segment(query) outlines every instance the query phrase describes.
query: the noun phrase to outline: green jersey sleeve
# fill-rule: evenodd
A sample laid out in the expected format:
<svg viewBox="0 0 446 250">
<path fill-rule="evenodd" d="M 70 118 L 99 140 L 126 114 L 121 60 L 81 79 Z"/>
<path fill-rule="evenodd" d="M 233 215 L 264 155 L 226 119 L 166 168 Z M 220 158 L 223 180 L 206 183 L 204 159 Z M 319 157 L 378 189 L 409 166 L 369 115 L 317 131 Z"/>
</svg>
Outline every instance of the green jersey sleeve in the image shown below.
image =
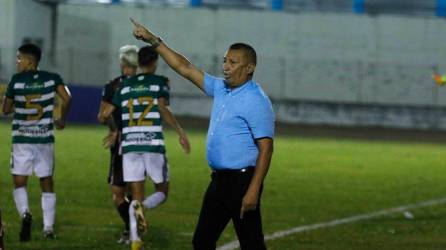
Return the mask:
<svg viewBox="0 0 446 250">
<path fill-rule="evenodd" d="M 114 94 L 112 99 L 112 103 L 110 104 L 113 104 L 116 108 L 120 108 L 121 106 L 121 88 L 119 88 Z"/>
<path fill-rule="evenodd" d="M 13 76 L 10 81 L 7 87 L 5 94 L 6 97 L 13 99 L 15 95 L 14 91 L 15 77 Z"/>
<path fill-rule="evenodd" d="M 160 91 L 159 96 L 164 98 L 168 101 L 169 101 L 170 95 L 170 88 L 169 79 L 165 77 L 164 76 L 165 80 L 166 81 L 162 81 L 164 82 L 160 84 Z"/>
<path fill-rule="evenodd" d="M 53 78 L 54 78 L 56 89 L 58 85 L 64 85 L 64 84 L 63 80 L 59 74 L 54 73 Z"/>
</svg>

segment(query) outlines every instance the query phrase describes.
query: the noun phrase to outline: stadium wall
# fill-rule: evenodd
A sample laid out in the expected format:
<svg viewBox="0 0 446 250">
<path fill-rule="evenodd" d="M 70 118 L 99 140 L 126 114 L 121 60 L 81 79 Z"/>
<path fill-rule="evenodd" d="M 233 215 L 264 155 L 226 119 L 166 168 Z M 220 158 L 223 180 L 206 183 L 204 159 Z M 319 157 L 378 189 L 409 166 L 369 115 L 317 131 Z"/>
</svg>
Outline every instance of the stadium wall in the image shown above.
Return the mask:
<svg viewBox="0 0 446 250">
<path fill-rule="evenodd" d="M 446 29 L 445 20 L 441 18 L 396 16 L 385 15 L 379 16 L 358 15 L 349 13 L 289 13 L 266 11 L 194 8 L 144 7 L 108 5 L 87 6 L 77 5 L 60 5 L 58 11 L 56 64 L 51 68 L 61 73 L 68 82 L 75 82 L 82 86 L 89 86 L 97 89 L 119 73 L 117 58 L 118 48 L 124 44 L 134 43 L 142 45 L 132 38 L 128 17 L 133 17 L 143 23 L 148 24 L 172 46 L 182 52 L 194 63 L 210 73 L 221 75 L 221 58 L 230 43 L 242 41 L 252 44 L 260 55 L 255 77 L 262 85 L 273 101 L 277 114 L 277 119 L 281 121 L 314 124 L 328 124 L 352 126 L 384 126 L 388 127 L 446 129 L 441 110 L 446 106 L 446 89 L 437 86 L 431 81 L 432 68 L 446 69 Z M 170 77 L 172 84 L 172 105 L 177 114 L 208 116 L 211 102 L 189 83 L 179 77 L 161 62 L 158 72 Z M 421 121 L 430 116 L 427 122 Z"/>
</svg>

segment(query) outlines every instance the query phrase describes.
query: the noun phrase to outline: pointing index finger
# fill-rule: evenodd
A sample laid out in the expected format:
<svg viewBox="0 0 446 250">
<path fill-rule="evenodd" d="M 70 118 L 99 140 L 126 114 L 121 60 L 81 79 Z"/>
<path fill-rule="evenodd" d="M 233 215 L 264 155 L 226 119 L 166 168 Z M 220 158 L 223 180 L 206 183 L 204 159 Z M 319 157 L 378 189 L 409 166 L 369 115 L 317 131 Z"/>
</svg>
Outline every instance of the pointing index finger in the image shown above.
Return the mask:
<svg viewBox="0 0 446 250">
<path fill-rule="evenodd" d="M 136 26 L 140 26 L 140 24 L 134 20 L 134 19 L 130 17 L 130 21 Z"/>
</svg>

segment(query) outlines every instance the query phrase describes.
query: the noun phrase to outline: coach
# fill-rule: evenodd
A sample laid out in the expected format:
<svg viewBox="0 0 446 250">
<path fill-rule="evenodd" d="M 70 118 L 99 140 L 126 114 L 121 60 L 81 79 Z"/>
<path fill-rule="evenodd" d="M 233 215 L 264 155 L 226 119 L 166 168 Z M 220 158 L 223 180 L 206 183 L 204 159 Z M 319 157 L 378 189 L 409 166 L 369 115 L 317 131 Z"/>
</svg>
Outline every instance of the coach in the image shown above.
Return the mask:
<svg viewBox="0 0 446 250">
<path fill-rule="evenodd" d="M 209 96 L 213 97 L 213 105 L 207 137 L 207 160 L 212 171 L 211 180 L 204 197 L 198 223 L 196 227 L 193 239 L 194 249 L 207 250 L 216 248 L 216 243 L 220 235 L 228 223 L 232 219 L 242 249 L 257 250 L 266 249 L 262 229 L 260 206 L 260 200 L 264 179 L 268 171 L 273 151 L 274 123 L 274 115 L 271 103 L 259 85 L 252 79 L 256 65 L 256 51 L 250 46 L 243 43 L 237 43 L 230 46 L 223 58 L 223 67 L 224 79 L 212 76 L 195 67 L 184 56 L 170 48 L 159 38 L 142 25 L 132 20 L 134 27 L 133 35 L 138 39 L 151 44 L 171 68 L 180 75 L 189 80 Z"/>
</svg>

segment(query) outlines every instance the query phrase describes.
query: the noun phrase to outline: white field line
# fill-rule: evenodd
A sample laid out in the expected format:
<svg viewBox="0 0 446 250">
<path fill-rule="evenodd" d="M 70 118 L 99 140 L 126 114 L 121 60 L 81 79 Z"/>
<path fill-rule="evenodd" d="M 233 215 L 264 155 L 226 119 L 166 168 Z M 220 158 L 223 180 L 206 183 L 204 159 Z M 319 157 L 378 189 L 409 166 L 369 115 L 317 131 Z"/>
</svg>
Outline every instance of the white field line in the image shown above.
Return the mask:
<svg viewBox="0 0 446 250">
<path fill-rule="evenodd" d="M 393 208 L 386 209 L 375 212 L 339 219 L 334 220 L 327 222 L 319 223 L 308 225 L 301 226 L 282 231 L 278 231 L 272 234 L 264 236 L 265 241 L 272 240 L 294 234 L 318 229 L 331 227 L 339 225 L 351 223 L 383 216 L 388 215 L 395 213 L 405 212 L 405 211 L 419 208 L 423 207 L 427 207 L 446 203 L 446 197 L 430 200 L 402 206 Z M 216 249 L 219 250 L 231 250 L 239 248 L 239 241 L 232 241 Z"/>
</svg>

